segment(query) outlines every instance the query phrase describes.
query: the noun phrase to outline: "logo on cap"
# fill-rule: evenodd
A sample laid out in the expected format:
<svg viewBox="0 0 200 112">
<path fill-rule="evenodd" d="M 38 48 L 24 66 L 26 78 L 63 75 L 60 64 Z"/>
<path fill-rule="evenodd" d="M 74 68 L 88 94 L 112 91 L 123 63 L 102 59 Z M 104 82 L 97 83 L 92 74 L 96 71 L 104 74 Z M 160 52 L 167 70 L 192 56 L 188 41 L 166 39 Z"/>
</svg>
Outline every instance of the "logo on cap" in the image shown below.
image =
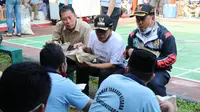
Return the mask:
<svg viewBox="0 0 200 112">
<path fill-rule="evenodd" d="M 138 6 L 137 9 L 137 11 L 142 11 L 142 6 Z"/>
<path fill-rule="evenodd" d="M 104 18 L 101 18 L 100 16 L 99 21 L 97 24 L 97 26 L 105 26 Z"/>
</svg>

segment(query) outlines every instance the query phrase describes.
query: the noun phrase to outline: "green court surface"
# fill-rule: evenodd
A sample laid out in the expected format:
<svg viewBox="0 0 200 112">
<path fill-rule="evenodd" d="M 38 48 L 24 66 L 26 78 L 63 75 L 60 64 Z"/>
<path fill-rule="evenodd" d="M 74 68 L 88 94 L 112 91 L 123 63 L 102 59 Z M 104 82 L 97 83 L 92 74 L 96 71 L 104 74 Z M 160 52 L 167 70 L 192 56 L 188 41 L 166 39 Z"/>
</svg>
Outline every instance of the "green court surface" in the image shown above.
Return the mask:
<svg viewBox="0 0 200 112">
<path fill-rule="evenodd" d="M 177 61 L 173 66 L 172 73 L 171 71 L 171 76 L 190 80 L 198 82 L 200 82 L 200 25 L 196 24 L 181 23 L 169 22 L 161 22 L 161 24 L 167 27 L 169 31 L 171 31 L 173 35 L 174 35 L 176 39 L 178 55 L 177 57 Z M 3 40 L 6 42 L 21 45 L 37 48 L 41 49 L 45 42 L 47 40 L 51 39 L 51 35 L 44 35 L 42 36 L 38 36 L 26 38 Z M 134 24 L 128 24 L 130 25 L 126 25 L 118 26 L 118 27 L 116 32 L 120 33 L 124 39 L 126 44 L 128 36 L 128 34 L 137 26 Z"/>
</svg>

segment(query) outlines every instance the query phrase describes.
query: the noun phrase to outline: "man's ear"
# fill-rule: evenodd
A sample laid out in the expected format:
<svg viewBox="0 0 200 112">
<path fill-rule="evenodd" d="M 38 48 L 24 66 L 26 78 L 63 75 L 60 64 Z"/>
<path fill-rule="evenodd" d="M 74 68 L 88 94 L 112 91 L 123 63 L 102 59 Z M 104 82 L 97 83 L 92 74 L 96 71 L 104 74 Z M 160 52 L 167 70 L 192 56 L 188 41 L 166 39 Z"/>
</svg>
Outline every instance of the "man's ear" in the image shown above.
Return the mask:
<svg viewBox="0 0 200 112">
<path fill-rule="evenodd" d="M 46 108 L 45 104 L 41 104 L 39 108 L 38 109 L 37 108 L 35 112 L 45 112 L 45 108 Z"/>
<path fill-rule="evenodd" d="M 65 72 L 65 64 L 63 62 L 60 66 L 60 72 Z"/>
<path fill-rule="evenodd" d="M 155 78 L 155 74 L 153 72 L 153 74 L 149 80 L 150 81 L 145 82 L 145 84 L 149 83 L 151 81 Z"/>
<path fill-rule="evenodd" d="M 126 68 L 125 66 L 125 73 L 128 73 L 129 69 L 128 65 Z"/>
<path fill-rule="evenodd" d="M 152 81 L 155 77 L 155 75 L 154 72 L 149 81 L 149 82 Z"/>
<path fill-rule="evenodd" d="M 155 15 L 152 15 L 152 20 L 155 21 Z"/>
</svg>

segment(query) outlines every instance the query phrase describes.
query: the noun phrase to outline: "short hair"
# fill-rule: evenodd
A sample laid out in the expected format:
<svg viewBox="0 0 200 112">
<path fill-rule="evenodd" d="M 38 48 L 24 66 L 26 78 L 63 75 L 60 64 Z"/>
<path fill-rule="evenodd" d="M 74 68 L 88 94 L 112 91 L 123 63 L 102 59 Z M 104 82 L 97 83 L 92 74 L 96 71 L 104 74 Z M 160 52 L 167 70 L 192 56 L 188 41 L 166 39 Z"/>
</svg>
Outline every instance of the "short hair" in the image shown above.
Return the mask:
<svg viewBox="0 0 200 112">
<path fill-rule="evenodd" d="M 0 80 L 0 91 L 1 89 L 0 96 L 0 109 L 4 112 L 26 112 L 30 111 L 34 109 L 39 105 L 41 104 L 45 104 L 46 105 L 48 97 L 50 93 L 51 87 L 51 81 L 49 76 L 46 70 L 42 68 L 39 64 L 31 62 L 23 62 L 15 64 L 14 64 L 10 66 L 4 71 Z"/>
<path fill-rule="evenodd" d="M 146 50 L 141 49 L 137 49 L 135 48 L 132 53 L 128 62 L 129 72 L 135 75 L 139 78 L 145 81 L 149 81 L 154 73 L 155 67 L 156 69 L 157 60 L 156 56 L 152 53 Z"/>
<path fill-rule="evenodd" d="M 61 47 L 60 46 L 60 45 L 53 43 L 49 43 L 48 45 L 47 43 L 41 51 L 40 54 L 40 62 L 42 66 L 45 66 L 50 67 L 56 69 L 58 69 L 62 63 L 65 63 L 65 56 Z"/>
<path fill-rule="evenodd" d="M 74 9 L 70 6 L 68 5 L 64 5 L 60 8 L 59 13 L 61 19 L 61 15 L 63 12 L 70 11 L 76 16 Z"/>
</svg>

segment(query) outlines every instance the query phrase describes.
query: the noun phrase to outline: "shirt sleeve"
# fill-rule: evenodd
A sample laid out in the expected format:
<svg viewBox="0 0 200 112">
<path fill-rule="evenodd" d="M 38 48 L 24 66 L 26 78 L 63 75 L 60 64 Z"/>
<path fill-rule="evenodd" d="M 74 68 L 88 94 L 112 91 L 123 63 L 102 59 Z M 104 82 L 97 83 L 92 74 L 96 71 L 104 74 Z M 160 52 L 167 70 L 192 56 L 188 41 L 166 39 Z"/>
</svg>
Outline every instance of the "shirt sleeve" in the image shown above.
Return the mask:
<svg viewBox="0 0 200 112">
<path fill-rule="evenodd" d="M 62 37 L 62 32 L 61 34 L 62 31 L 60 30 L 63 30 L 62 26 L 63 28 L 63 23 L 59 22 L 56 24 L 56 26 L 52 36 L 52 40 L 56 40 L 56 41 L 64 43 L 63 42 Z"/>
<path fill-rule="evenodd" d="M 70 83 L 69 83 L 65 86 L 68 86 L 70 91 L 66 91 L 67 96 L 66 96 L 68 101 L 70 105 L 72 105 L 80 110 L 81 110 L 86 106 L 90 99 L 89 97 L 82 92 L 81 91 L 71 80 Z"/>
<path fill-rule="evenodd" d="M 129 35 L 128 38 L 126 49 L 124 52 L 124 55 L 127 60 L 129 58 L 128 51 L 130 48 L 133 48 L 133 37 L 135 33 L 134 32 L 133 30 Z"/>
<path fill-rule="evenodd" d="M 169 32 L 168 31 L 165 35 L 165 39 L 166 38 L 161 49 L 161 53 L 157 60 L 157 67 L 160 68 L 167 68 L 169 67 L 176 62 L 177 51 L 176 46 L 175 39 L 173 35 Z"/>
<path fill-rule="evenodd" d="M 112 53 L 111 59 L 110 62 L 112 64 L 122 64 L 123 60 L 123 54 L 125 45 L 124 47 L 124 42 L 122 39 L 122 42 L 121 40 L 119 44 L 116 43 L 119 47 L 115 49 Z"/>
<path fill-rule="evenodd" d="M 87 46 L 87 47 L 92 49 L 93 48 L 94 40 L 94 32 L 93 30 L 90 34 L 89 39 Z"/>
<path fill-rule="evenodd" d="M 90 34 L 92 30 L 90 26 L 91 25 L 85 25 L 87 26 L 84 33 L 84 37 L 83 44 L 88 45 L 88 41 L 89 41 Z"/>
<path fill-rule="evenodd" d="M 157 97 L 154 97 L 148 100 L 143 104 L 143 108 L 142 112 L 161 112 L 160 107 L 156 98 Z"/>
</svg>

